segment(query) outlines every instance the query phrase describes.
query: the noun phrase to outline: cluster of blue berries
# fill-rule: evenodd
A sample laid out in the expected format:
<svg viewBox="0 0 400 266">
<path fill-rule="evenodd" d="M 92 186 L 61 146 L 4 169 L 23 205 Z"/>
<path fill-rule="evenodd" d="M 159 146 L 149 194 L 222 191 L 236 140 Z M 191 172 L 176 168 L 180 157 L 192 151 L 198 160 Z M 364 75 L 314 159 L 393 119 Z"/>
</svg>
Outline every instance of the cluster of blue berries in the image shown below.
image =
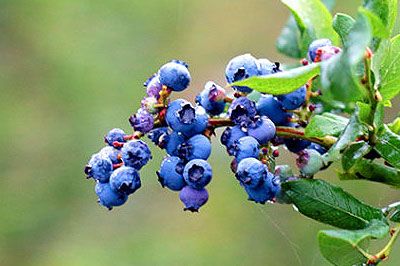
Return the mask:
<svg viewBox="0 0 400 266">
<path fill-rule="evenodd" d="M 209 195 L 206 188 L 212 178 L 212 168 L 207 161 L 211 153 L 211 144 L 210 139 L 218 126 L 229 126 L 222 132 L 221 141 L 230 156 L 234 156 L 231 168 L 240 184 L 248 195 L 249 200 L 263 204 L 268 201 L 275 201 L 280 191 L 280 184 L 293 174 L 287 167 L 275 166 L 275 159 L 279 154 L 278 147 L 283 144 L 290 151 L 298 154 L 297 164 L 303 176 L 311 176 L 323 166 L 321 156 L 326 151 L 322 146 L 302 139 L 277 136 L 278 127 L 294 129 L 304 127 L 307 122 L 307 115 L 316 109 L 308 100 L 313 94 L 308 83 L 289 94 L 281 95 L 262 94 L 256 102 L 247 97 L 252 91 L 251 87 L 234 86 L 234 97 L 229 97 L 224 88 L 211 81 L 207 82 L 203 90 L 196 96 L 194 104 L 184 99 L 169 100 L 172 92 L 179 92 L 188 88 L 191 78 L 187 64 L 182 61 L 174 60 L 164 65 L 144 83 L 146 95 L 141 102 L 141 107 L 128 118 L 134 134 L 126 134 L 122 129 L 114 128 L 103 138 L 108 145 L 92 156 L 85 168 L 85 172 L 88 178 L 93 178 L 96 182 L 95 190 L 100 204 L 109 209 L 124 204 L 129 196 L 141 187 L 139 170 L 147 164 L 152 157 L 149 147 L 141 138 L 145 135 L 157 146 L 166 151 L 167 155 L 163 160 L 157 174 L 160 185 L 173 191 L 178 191 L 185 210 L 196 212 L 208 201 Z M 228 63 L 225 73 L 227 82 L 231 83 L 254 76 L 270 75 L 282 71 L 279 63 L 263 59 L 257 59 L 248 53 L 234 58 Z M 329 40 L 322 39 L 314 42 L 310 45 L 308 56 L 311 63 L 325 60 L 341 50 L 331 45 Z M 309 63 L 304 59 L 303 64 Z"/>
</svg>

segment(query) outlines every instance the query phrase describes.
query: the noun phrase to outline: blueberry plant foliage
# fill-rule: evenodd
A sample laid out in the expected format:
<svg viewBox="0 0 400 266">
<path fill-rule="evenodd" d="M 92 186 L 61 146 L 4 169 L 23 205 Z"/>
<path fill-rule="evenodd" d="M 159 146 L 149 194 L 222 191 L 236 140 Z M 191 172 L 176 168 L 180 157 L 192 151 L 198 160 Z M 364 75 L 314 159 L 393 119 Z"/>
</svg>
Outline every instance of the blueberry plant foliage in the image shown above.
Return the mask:
<svg viewBox="0 0 400 266">
<path fill-rule="evenodd" d="M 342 189 L 314 176 L 334 164 L 339 166 L 338 175 L 341 180 L 362 180 L 383 183 L 395 188 L 400 188 L 400 117 L 388 124 L 384 123 L 385 109 L 391 106 L 391 100 L 400 93 L 400 35 L 393 36 L 398 4 L 396 0 L 364 0 L 355 17 L 340 13 L 332 16 L 330 12 L 334 4 L 334 0 L 280 0 L 289 8 L 291 15 L 276 43 L 280 53 L 301 60 L 298 65 L 290 68 L 265 58 L 257 59 L 249 54 L 240 55 L 230 60 L 224 72 L 229 85 L 224 88 L 212 81 L 208 82 L 192 103 L 184 99 L 172 100 L 170 96 L 188 88 L 191 78 L 188 65 L 178 59 L 165 64 L 145 82 L 146 96 L 141 103 L 141 108 L 128 119 L 134 133 L 126 133 L 120 128 L 111 129 L 105 137 L 106 146 L 91 157 L 85 168 L 86 177 L 96 180 L 95 189 L 99 204 L 109 209 L 124 204 L 130 195 L 141 187 L 140 170 L 151 158 L 151 151 L 142 137 L 146 136 L 156 145 L 167 152 L 156 174 L 162 187 L 178 192 L 185 210 L 196 212 L 208 201 L 209 195 L 206 188 L 212 180 L 212 168 L 208 160 L 211 153 L 211 142 L 216 128 L 225 127 L 219 140 L 233 159 L 229 167 L 250 201 L 261 204 L 270 203 L 293 204 L 300 213 L 310 218 L 337 228 L 318 232 L 318 238 L 321 254 L 334 265 L 375 265 L 388 258 L 394 243 L 400 232 L 400 202 L 390 204 L 382 209 L 367 205 Z M 286 165 L 277 165 L 279 151 L 282 147 L 296 154 L 297 172 Z M 370 252 L 370 242 L 377 239 L 387 239 L 386 244 L 377 252 Z"/>
</svg>

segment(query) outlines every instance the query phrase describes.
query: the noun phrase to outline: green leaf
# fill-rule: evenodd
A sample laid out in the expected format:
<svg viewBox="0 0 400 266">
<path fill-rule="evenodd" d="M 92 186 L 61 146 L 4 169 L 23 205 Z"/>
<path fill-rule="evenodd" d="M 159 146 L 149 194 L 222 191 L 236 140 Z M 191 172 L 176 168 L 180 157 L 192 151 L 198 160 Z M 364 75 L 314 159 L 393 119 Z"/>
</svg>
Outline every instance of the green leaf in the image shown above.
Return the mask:
<svg viewBox="0 0 400 266">
<path fill-rule="evenodd" d="M 334 16 L 333 21 L 333 27 L 340 37 L 344 47 L 347 47 L 349 33 L 355 22 L 355 20 L 350 16 L 346 14 L 340 13 L 338 13 Z"/>
<path fill-rule="evenodd" d="M 260 92 L 272 94 L 277 95 L 282 94 L 286 94 L 292 92 L 296 90 L 307 83 L 307 81 L 319 74 L 320 70 L 320 64 L 312 64 L 296 68 L 270 75 L 262 76 L 254 76 L 247 79 L 235 82 L 229 85 L 234 86 L 246 86 Z"/>
<path fill-rule="evenodd" d="M 341 228 L 346 229 L 361 229 L 366 227 L 371 220 L 376 219 L 381 220 L 385 218 L 380 210 L 363 203 L 339 187 L 330 184 L 323 180 L 311 179 L 301 179 L 299 180 L 286 182 L 281 185 L 284 193 L 298 209 L 300 213 L 315 220 Z"/>
<path fill-rule="evenodd" d="M 305 129 L 305 135 L 308 137 L 324 137 L 328 135 L 335 136 L 339 136 L 344 130 L 349 121 L 347 118 L 330 113 L 324 113 L 321 115 L 315 115 Z"/>
<path fill-rule="evenodd" d="M 396 187 L 400 187 L 400 170 L 382 164 L 376 161 L 372 161 L 367 159 L 362 158 L 355 163 L 351 168 L 343 173 L 339 173 L 340 180 L 355 180 L 364 179 L 370 181 L 382 183 L 392 186 Z"/>
<path fill-rule="evenodd" d="M 370 11 L 376 15 L 378 17 L 379 17 L 382 22 L 386 27 L 390 35 L 392 31 L 395 24 L 397 13 L 398 3 L 397 5 L 397 0 L 364 0 L 364 8 Z"/>
<path fill-rule="evenodd" d="M 389 219 L 394 222 L 399 223 L 400 223 L 400 206 L 397 206 L 391 215 L 390 215 Z"/>
<path fill-rule="evenodd" d="M 384 100 L 390 100 L 398 94 L 400 93 L 400 35 L 396 35 L 387 45 L 385 45 L 378 50 L 376 60 L 374 55 L 373 59 L 377 62 L 373 62 L 374 66 L 374 71 L 376 78 L 376 84 Z M 378 75 L 375 74 L 379 71 Z"/>
<path fill-rule="evenodd" d="M 381 239 L 388 235 L 389 231 L 389 226 L 384 222 L 377 220 L 372 220 L 365 229 L 349 231 L 351 230 L 323 230 L 318 233 L 318 239 L 321 252 L 326 259 L 333 264 L 338 266 L 351 265 L 358 265 L 367 262 L 368 258 L 365 256 L 365 252 L 360 250 L 366 250 L 370 239 Z"/>
<path fill-rule="evenodd" d="M 392 132 L 396 134 L 400 134 L 400 117 L 397 117 L 393 122 L 388 125 L 388 126 Z"/>
<path fill-rule="evenodd" d="M 332 99 L 347 103 L 356 101 L 365 98 L 365 92 L 362 88 L 360 82 L 360 78 L 357 74 L 357 68 L 363 57 L 366 49 L 369 44 L 372 37 L 370 31 L 370 27 L 365 17 L 359 16 L 349 33 L 346 41 L 347 45 L 342 51 L 341 53 L 326 61 L 322 62 L 321 69 L 321 82 L 323 94 L 331 95 Z"/>
<path fill-rule="evenodd" d="M 331 40 L 336 44 L 338 40 L 338 36 L 332 27 L 332 19 L 331 15 L 325 5 L 321 1 L 317 0 L 281 0 L 281 2 L 287 6 L 291 11 L 295 19 L 301 35 L 301 44 L 300 48 L 304 55 L 307 50 L 309 45 L 313 40 L 323 38 L 327 38 Z"/>
<path fill-rule="evenodd" d="M 368 19 L 372 29 L 373 35 L 375 37 L 382 38 L 386 38 L 390 37 L 390 33 L 386 26 L 384 25 L 382 21 L 376 14 L 369 10 L 361 7 L 359 8 L 359 12 L 365 16 Z"/>
<path fill-rule="evenodd" d="M 297 58 L 301 58 L 305 56 L 306 51 L 301 51 L 301 33 L 292 14 L 283 28 L 281 33 L 277 40 L 276 45 L 278 51 L 290 57 Z M 333 0 L 322 0 L 326 7 L 330 10 L 334 7 L 335 1 Z"/>
<path fill-rule="evenodd" d="M 384 124 L 384 126 L 380 128 L 377 134 L 377 140 L 375 144 L 375 148 L 378 153 L 388 162 L 396 168 L 400 168 L 400 136 L 392 132 L 388 126 Z"/>
<path fill-rule="evenodd" d="M 370 152 L 372 148 L 369 144 L 364 141 L 360 141 L 350 145 L 344 152 L 342 158 L 342 167 L 344 171 L 348 171 L 349 170 L 364 156 Z"/>
<path fill-rule="evenodd" d="M 369 116 L 371 111 L 371 107 L 369 104 L 361 102 L 357 102 L 356 104 L 360 111 L 359 116 L 360 121 L 367 124 L 369 123 Z M 380 102 L 377 106 L 374 117 L 374 125 L 378 128 L 382 126 L 383 125 L 384 113 L 384 103 Z"/>
</svg>

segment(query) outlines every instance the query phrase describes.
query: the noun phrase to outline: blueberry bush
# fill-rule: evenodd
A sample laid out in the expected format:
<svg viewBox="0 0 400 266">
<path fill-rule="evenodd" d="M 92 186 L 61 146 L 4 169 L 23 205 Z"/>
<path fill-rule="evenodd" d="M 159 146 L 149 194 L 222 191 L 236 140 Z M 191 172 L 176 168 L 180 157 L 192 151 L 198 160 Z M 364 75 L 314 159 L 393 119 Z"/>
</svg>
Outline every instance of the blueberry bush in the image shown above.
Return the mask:
<svg viewBox="0 0 400 266">
<path fill-rule="evenodd" d="M 157 146 L 166 151 L 166 156 L 156 174 L 161 186 L 173 191 L 177 191 L 186 211 L 197 212 L 208 201 L 209 195 L 206 187 L 212 182 L 212 167 L 208 159 L 211 153 L 211 144 L 216 128 L 225 127 L 219 140 L 233 160 L 229 166 L 248 199 L 257 203 L 292 204 L 302 215 L 337 228 L 319 231 L 318 238 L 321 254 L 334 265 L 375 265 L 388 258 L 394 243 L 400 232 L 400 203 L 390 203 L 382 209 L 367 205 L 342 189 L 314 176 L 332 165 L 339 166 L 338 175 L 341 180 L 359 180 L 378 182 L 394 187 L 400 187 L 400 117 L 388 124 L 384 123 L 385 108 L 391 107 L 391 100 L 400 93 L 400 35 L 392 36 L 398 5 L 397 0 L 364 0 L 355 17 L 341 13 L 331 16 L 334 0 L 280 0 L 292 13 L 276 44 L 280 52 L 299 61 L 298 65 L 286 65 L 264 58 L 258 59 L 249 54 L 240 55 L 230 60 L 226 66 L 225 75 L 228 85 L 223 87 L 210 80 L 192 102 L 179 98 L 172 101 L 171 94 L 177 95 L 188 87 L 191 81 L 189 67 L 184 61 L 173 60 L 165 64 L 144 83 L 147 96 L 141 100 L 141 108 L 128 119 L 134 133 L 127 133 L 118 128 L 111 129 L 104 138 L 106 146 L 92 156 L 85 168 L 85 174 L 96 182 L 95 189 L 99 204 L 109 209 L 122 205 L 141 187 L 140 171 L 152 158 L 150 149 L 143 139 L 145 135 Z M 287 165 L 278 165 L 279 150 L 283 148 L 297 155 L 296 170 Z M 382 238 L 385 243 L 377 252 L 370 251 L 371 241 Z"/>
</svg>

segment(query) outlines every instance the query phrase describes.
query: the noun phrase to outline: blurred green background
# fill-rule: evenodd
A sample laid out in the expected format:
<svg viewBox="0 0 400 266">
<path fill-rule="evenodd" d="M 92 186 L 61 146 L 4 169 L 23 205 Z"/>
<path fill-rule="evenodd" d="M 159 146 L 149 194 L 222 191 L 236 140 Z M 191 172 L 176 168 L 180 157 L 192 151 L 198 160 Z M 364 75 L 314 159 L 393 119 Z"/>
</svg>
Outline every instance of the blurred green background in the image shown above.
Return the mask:
<svg viewBox="0 0 400 266">
<path fill-rule="evenodd" d="M 229 59 L 245 52 L 279 61 L 288 61 L 275 51 L 274 43 L 289 13 L 277 0 L 216 0 L 190 1 L 178 0 L 138 1 L 50 0 L 36 1 L 0 0 L 0 251 L 0 265 L 212 265 L 328 265 L 319 253 L 316 237 L 317 230 L 328 227 L 303 217 L 288 206 L 271 205 L 259 206 L 247 201 L 245 194 L 234 179 L 229 169 L 230 159 L 216 139 L 211 160 L 215 174 L 211 185 L 209 202 L 198 215 L 184 212 L 176 194 L 160 188 L 155 174 L 164 153 L 153 147 L 154 160 L 142 171 L 143 187 L 122 207 L 109 212 L 97 205 L 93 182 L 85 180 L 82 170 L 90 155 L 102 147 L 104 134 L 114 126 L 130 130 L 127 117 L 137 109 L 144 94 L 142 83 L 166 61 L 176 58 L 189 62 L 193 80 L 191 89 L 174 97 L 193 97 L 209 79 L 224 84 L 224 68 Z M 400 192 L 379 184 L 347 181 L 341 185 L 364 201 L 381 207 L 400 198 Z M 335 10 L 354 14 L 360 1 L 340 0 Z M 387 265 L 400 265 L 400 243 L 397 244 Z M 334 170 L 319 175 L 335 183 L 339 183 Z M 399 111 L 397 99 L 390 111 L 389 119 Z M 282 162 L 294 162 L 294 155 L 281 157 Z"/>
</svg>

